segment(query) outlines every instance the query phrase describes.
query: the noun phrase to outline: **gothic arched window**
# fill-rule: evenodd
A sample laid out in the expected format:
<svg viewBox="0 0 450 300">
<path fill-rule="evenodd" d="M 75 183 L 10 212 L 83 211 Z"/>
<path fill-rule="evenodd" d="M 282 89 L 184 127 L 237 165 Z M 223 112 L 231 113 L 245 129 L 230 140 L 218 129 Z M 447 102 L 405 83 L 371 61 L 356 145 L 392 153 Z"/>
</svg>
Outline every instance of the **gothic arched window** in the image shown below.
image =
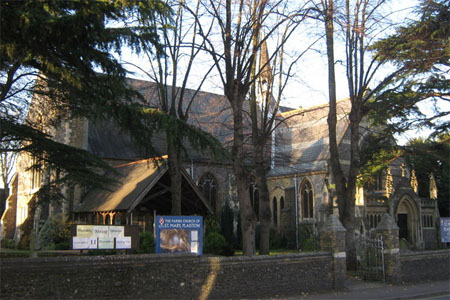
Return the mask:
<svg viewBox="0 0 450 300">
<path fill-rule="evenodd" d="M 216 213 L 217 191 L 217 184 L 215 179 L 212 174 L 208 173 L 207 173 L 203 175 L 199 181 L 198 186 L 203 193 L 205 197 L 209 203 L 214 212 L 215 213 Z"/>
<path fill-rule="evenodd" d="M 301 199 L 302 217 L 305 218 L 313 218 L 314 214 L 313 207 L 313 194 L 312 187 L 309 181 L 305 180 L 302 185 L 300 191 Z"/>
<path fill-rule="evenodd" d="M 273 206 L 272 204 L 273 212 L 273 223 L 276 227 L 277 226 L 278 220 L 278 216 L 277 211 L 278 213 L 277 204 L 277 199 L 275 196 L 273 199 Z"/>
</svg>

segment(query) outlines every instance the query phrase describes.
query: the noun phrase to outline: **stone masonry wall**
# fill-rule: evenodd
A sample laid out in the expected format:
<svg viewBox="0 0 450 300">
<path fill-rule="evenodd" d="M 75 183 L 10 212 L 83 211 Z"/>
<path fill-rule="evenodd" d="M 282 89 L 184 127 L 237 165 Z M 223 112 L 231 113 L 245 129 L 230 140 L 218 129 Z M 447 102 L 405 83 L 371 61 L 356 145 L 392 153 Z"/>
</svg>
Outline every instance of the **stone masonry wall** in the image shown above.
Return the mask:
<svg viewBox="0 0 450 300">
<path fill-rule="evenodd" d="M 426 251 L 407 253 L 401 253 L 400 257 L 401 281 L 406 283 L 410 282 L 414 282 L 438 280 L 448 280 L 450 277 L 450 250 L 437 250 L 435 251 Z"/>
<path fill-rule="evenodd" d="M 299 295 L 303 292 L 323 291 L 332 289 L 332 278 L 331 254 L 322 252 L 313 254 L 301 254 L 248 257 L 205 257 L 170 255 L 133 255 L 93 257 L 89 256 L 23 259 L 1 259 L 1 297 L 7 299 L 151 299 L 190 299 L 261 298 L 291 295 Z"/>
</svg>

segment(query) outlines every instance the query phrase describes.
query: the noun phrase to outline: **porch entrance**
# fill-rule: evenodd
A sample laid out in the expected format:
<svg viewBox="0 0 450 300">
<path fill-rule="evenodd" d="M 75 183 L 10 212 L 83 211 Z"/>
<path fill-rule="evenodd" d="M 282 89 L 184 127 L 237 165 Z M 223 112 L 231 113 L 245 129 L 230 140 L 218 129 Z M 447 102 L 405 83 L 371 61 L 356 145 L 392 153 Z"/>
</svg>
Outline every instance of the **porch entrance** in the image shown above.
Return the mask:
<svg viewBox="0 0 450 300">
<path fill-rule="evenodd" d="M 409 215 L 401 213 L 403 214 L 398 214 L 398 219 L 397 224 L 399 228 L 399 239 L 403 239 L 402 238 L 406 240 L 408 239 L 408 216 Z"/>
</svg>

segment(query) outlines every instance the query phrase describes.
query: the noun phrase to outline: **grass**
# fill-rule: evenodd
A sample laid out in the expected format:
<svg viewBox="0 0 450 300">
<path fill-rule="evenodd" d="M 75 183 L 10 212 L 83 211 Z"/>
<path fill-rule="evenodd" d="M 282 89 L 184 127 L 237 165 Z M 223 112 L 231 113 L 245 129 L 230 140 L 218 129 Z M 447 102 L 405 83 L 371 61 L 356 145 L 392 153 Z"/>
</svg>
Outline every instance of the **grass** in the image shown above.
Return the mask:
<svg viewBox="0 0 450 300">
<path fill-rule="evenodd" d="M 6 249 L 2 248 L 1 250 L 0 248 L 0 258 L 26 258 L 31 257 L 33 252 L 30 250 L 7 249 Z M 79 251 L 47 251 L 43 250 L 45 251 L 37 251 L 36 254 L 39 257 L 49 257 L 64 256 L 68 256 L 79 255 Z"/>
<path fill-rule="evenodd" d="M 29 250 L 24 250 L 6 249 L 0 249 L 0 258 L 9 258 L 26 257 L 30 257 L 32 252 Z"/>
</svg>

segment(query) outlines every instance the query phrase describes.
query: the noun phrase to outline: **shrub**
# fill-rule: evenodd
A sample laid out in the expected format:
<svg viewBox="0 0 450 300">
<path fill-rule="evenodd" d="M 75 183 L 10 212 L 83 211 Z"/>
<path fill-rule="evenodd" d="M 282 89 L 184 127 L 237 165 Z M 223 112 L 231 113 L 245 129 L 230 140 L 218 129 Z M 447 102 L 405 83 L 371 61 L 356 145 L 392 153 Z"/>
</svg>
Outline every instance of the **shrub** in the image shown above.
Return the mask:
<svg viewBox="0 0 450 300">
<path fill-rule="evenodd" d="M 300 248 L 304 251 L 314 251 L 318 249 L 319 249 L 319 237 L 317 233 L 317 231 L 314 224 L 301 224 L 299 227 L 299 240 Z"/>
<path fill-rule="evenodd" d="M 154 253 L 155 251 L 155 239 L 152 232 L 148 231 L 144 231 L 146 232 L 141 232 L 139 235 L 139 253 Z"/>
<path fill-rule="evenodd" d="M 117 250 L 107 249 L 98 249 L 94 250 L 88 250 L 87 255 L 92 256 L 96 256 L 111 255 L 115 255 L 117 254 Z"/>
<path fill-rule="evenodd" d="M 212 254 L 221 255 L 225 252 L 224 250 L 227 245 L 225 238 L 220 234 L 217 232 L 209 232 L 211 233 L 207 234 L 204 240 L 204 252 Z"/>
<path fill-rule="evenodd" d="M 3 239 L 5 240 L 1 240 L 1 248 L 10 249 L 14 249 L 16 245 L 15 244 L 14 240 L 10 239 Z"/>
<path fill-rule="evenodd" d="M 214 232 L 218 233 L 218 228 L 217 223 L 215 218 L 216 217 L 212 215 L 208 215 L 205 220 L 205 236 L 206 236 L 211 233 Z"/>
<path fill-rule="evenodd" d="M 66 222 L 64 217 L 60 215 L 56 215 L 47 219 L 39 233 L 38 238 L 40 246 L 45 249 L 69 249 L 70 239 L 71 238 L 70 231 L 71 222 Z"/>
<path fill-rule="evenodd" d="M 302 250 L 306 252 L 311 252 L 316 250 L 315 242 L 313 237 L 309 237 L 311 238 L 307 239 L 303 246 Z"/>
<path fill-rule="evenodd" d="M 24 234 L 22 235 L 21 236 L 19 242 L 17 245 L 17 248 L 20 250 L 29 250 L 30 248 L 30 234 Z"/>
<path fill-rule="evenodd" d="M 221 233 L 225 238 L 228 244 L 232 245 L 233 244 L 235 240 L 234 233 L 233 228 L 234 230 L 234 216 L 233 211 L 230 206 L 228 202 L 226 202 L 222 209 L 221 216 Z"/>
<path fill-rule="evenodd" d="M 270 231 L 270 245 L 271 249 L 278 249 L 287 248 L 287 241 L 286 236 L 279 233 L 277 231 L 275 228 L 271 228 Z"/>
</svg>

